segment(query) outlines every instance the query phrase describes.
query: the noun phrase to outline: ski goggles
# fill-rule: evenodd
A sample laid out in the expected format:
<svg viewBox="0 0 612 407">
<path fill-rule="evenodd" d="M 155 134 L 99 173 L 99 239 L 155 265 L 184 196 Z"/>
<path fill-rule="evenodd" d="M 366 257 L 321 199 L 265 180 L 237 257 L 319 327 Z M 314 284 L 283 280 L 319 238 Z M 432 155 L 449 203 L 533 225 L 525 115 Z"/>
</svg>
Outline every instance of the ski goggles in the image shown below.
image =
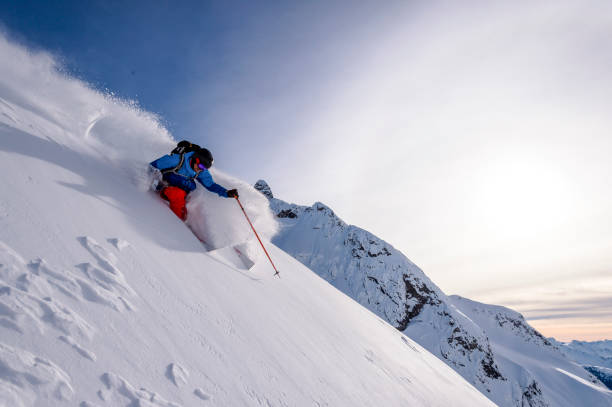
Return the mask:
<svg viewBox="0 0 612 407">
<path fill-rule="evenodd" d="M 202 171 L 209 169 L 212 165 L 212 160 L 209 162 L 206 161 L 202 163 L 198 157 L 196 160 L 196 166 Z"/>
</svg>

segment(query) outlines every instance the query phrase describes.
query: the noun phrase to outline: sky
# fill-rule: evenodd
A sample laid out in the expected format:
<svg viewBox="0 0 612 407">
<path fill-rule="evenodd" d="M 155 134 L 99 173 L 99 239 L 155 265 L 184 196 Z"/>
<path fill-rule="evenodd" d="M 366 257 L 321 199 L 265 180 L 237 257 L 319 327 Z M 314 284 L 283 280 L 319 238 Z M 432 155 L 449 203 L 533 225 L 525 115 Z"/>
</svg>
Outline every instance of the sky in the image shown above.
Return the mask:
<svg viewBox="0 0 612 407">
<path fill-rule="evenodd" d="M 612 4 L 606 1 L 471 1 L 313 1 L 309 2 L 187 1 L 116 1 L 2 2 L 0 24 L 7 37 L 32 49 L 49 51 L 58 57 L 67 72 L 117 96 L 137 101 L 144 109 L 157 113 L 176 139 L 190 139 L 211 149 L 217 167 L 250 182 L 265 178 L 278 198 L 300 204 L 325 203 L 347 222 L 366 229 L 391 243 L 421 267 L 445 292 L 515 308 L 546 335 L 562 340 L 612 338 L 612 125 L 610 111 L 612 88 Z"/>
</svg>

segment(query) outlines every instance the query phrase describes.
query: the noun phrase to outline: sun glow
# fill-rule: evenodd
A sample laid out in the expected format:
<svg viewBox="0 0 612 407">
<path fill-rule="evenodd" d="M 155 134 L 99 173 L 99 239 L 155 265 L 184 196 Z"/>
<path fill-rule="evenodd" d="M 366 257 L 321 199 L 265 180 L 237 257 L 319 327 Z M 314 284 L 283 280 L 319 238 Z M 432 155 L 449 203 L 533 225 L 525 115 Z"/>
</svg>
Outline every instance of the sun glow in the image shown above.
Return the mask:
<svg viewBox="0 0 612 407">
<path fill-rule="evenodd" d="M 524 157 L 514 157 L 496 161 L 489 166 L 487 171 L 478 178 L 475 186 L 476 214 L 498 238 L 514 239 L 527 236 L 540 236 L 544 233 L 557 230 L 570 220 L 572 206 L 569 188 L 567 180 L 560 168 L 538 160 Z"/>
</svg>

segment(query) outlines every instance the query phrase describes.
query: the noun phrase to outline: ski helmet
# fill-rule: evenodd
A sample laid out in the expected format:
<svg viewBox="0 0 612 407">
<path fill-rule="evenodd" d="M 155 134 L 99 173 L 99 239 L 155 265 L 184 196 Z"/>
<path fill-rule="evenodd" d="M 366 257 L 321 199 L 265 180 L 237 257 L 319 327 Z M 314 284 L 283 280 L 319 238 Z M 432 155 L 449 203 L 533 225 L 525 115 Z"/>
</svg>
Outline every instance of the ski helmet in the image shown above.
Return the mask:
<svg viewBox="0 0 612 407">
<path fill-rule="evenodd" d="M 213 161 L 213 157 L 210 151 L 206 148 L 202 148 L 194 152 L 191 158 L 191 162 L 192 166 L 197 164 L 201 164 L 207 169 L 211 168 Z"/>
</svg>

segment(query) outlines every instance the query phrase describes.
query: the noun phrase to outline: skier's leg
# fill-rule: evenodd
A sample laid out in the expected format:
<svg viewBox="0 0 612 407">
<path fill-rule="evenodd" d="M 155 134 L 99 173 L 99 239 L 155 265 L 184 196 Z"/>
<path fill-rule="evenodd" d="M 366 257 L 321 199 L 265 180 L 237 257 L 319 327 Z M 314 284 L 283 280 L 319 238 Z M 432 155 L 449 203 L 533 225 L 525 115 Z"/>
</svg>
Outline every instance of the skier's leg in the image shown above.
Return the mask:
<svg viewBox="0 0 612 407">
<path fill-rule="evenodd" d="M 161 192 L 161 196 L 169 201 L 170 208 L 181 220 L 186 220 L 186 207 L 185 198 L 187 193 L 179 187 L 167 187 Z"/>
</svg>

